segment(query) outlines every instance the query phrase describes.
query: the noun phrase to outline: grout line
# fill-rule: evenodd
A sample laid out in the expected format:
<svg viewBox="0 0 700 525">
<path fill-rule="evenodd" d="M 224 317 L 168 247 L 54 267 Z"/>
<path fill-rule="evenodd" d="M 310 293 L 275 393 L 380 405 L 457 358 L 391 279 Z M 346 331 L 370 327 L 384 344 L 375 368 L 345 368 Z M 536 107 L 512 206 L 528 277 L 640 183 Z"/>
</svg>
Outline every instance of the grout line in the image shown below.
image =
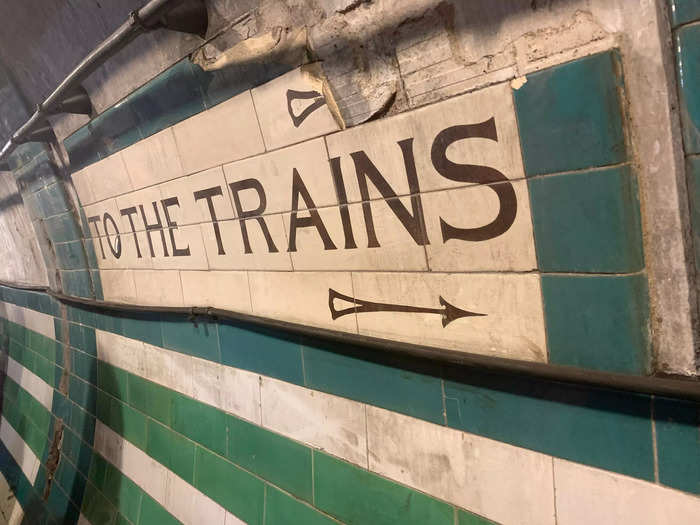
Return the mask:
<svg viewBox="0 0 700 525">
<path fill-rule="evenodd" d="M 655 406 L 656 395 L 650 395 L 650 413 L 652 436 L 653 457 L 654 473 L 654 480 L 658 485 L 659 481 L 659 472 L 658 449 L 657 433 L 656 429 Z"/>
<path fill-rule="evenodd" d="M 553 499 L 554 521 L 555 525 L 557 525 L 558 521 L 557 503 L 556 490 L 556 481 L 555 468 L 554 461 L 555 459 L 552 455 L 551 459 L 552 471 L 552 477 Z"/>
</svg>

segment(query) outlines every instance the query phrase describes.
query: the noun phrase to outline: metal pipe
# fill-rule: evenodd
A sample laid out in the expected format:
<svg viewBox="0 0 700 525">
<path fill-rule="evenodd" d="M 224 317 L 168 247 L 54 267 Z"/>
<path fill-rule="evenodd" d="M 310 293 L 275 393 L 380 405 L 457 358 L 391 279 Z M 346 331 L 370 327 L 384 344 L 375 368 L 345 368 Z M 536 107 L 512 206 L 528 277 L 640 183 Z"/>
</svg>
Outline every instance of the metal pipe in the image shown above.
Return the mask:
<svg viewBox="0 0 700 525">
<path fill-rule="evenodd" d="M 63 302 L 85 305 L 100 310 L 136 313 L 145 312 L 187 315 L 193 318 L 204 317 L 234 321 L 287 332 L 344 345 L 330 350 L 399 367 L 409 366 L 413 370 L 437 373 L 450 380 L 468 382 L 476 374 L 501 374 L 568 384 L 700 401 L 700 381 L 695 378 L 646 376 L 609 372 L 559 365 L 488 356 L 407 343 L 350 333 L 340 332 L 211 307 L 178 307 L 137 305 L 96 300 L 66 295 L 42 286 L 21 286 L 0 281 L 0 285 L 21 289 L 44 292 Z"/>
<path fill-rule="evenodd" d="M 6 143 L 0 152 L 0 161 L 4 160 L 14 149 L 16 145 L 24 142 L 34 128 L 46 118 L 51 112 L 75 86 L 83 80 L 108 58 L 121 49 L 141 33 L 153 28 L 166 11 L 173 8 L 175 4 L 183 0 L 151 0 L 140 9 L 131 13 L 129 18 L 85 57 L 44 101 L 37 106 L 36 110 L 32 115 L 12 136 Z"/>
</svg>

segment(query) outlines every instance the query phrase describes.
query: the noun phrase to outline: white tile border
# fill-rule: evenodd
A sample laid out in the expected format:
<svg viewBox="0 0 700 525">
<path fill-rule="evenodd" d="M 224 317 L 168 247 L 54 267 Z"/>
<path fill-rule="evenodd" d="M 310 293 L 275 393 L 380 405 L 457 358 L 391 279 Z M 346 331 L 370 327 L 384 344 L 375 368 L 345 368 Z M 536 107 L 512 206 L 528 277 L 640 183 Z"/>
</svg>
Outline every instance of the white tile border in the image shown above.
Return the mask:
<svg viewBox="0 0 700 525">
<path fill-rule="evenodd" d="M 0 438 L 31 484 L 34 485 L 40 464 L 40 460 L 6 419 L 0 415 Z"/>
<path fill-rule="evenodd" d="M 52 339 L 56 339 L 53 317 L 47 314 L 7 302 L 0 301 L 0 316 L 6 319 L 38 333 Z"/>
<path fill-rule="evenodd" d="M 8 376 L 30 394 L 50 412 L 52 411 L 53 395 L 54 388 L 41 378 L 8 355 L 7 371 L 6 372 Z"/>
</svg>

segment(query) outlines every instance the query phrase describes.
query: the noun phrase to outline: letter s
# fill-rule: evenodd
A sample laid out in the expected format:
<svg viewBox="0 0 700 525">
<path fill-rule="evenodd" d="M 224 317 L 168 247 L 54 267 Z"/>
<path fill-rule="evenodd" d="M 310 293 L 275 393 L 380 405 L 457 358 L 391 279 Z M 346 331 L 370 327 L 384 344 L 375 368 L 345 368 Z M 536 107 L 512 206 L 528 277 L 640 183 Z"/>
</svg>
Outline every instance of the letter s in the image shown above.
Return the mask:
<svg viewBox="0 0 700 525">
<path fill-rule="evenodd" d="M 494 118 L 492 117 L 482 123 L 452 126 L 443 130 L 435 137 L 431 150 L 431 159 L 434 167 L 440 175 L 448 179 L 459 182 L 472 182 L 480 184 L 492 184 L 486 187 L 491 189 L 497 194 L 499 201 L 499 212 L 497 216 L 491 223 L 475 228 L 459 228 L 446 223 L 440 216 L 440 221 L 443 243 L 452 238 L 468 241 L 484 241 L 498 236 L 506 232 L 514 222 L 517 210 L 517 199 L 511 183 L 503 173 L 491 167 L 468 164 L 458 164 L 449 160 L 446 155 L 446 151 L 451 144 L 459 140 L 470 138 L 486 138 L 491 140 L 498 141 Z"/>
</svg>

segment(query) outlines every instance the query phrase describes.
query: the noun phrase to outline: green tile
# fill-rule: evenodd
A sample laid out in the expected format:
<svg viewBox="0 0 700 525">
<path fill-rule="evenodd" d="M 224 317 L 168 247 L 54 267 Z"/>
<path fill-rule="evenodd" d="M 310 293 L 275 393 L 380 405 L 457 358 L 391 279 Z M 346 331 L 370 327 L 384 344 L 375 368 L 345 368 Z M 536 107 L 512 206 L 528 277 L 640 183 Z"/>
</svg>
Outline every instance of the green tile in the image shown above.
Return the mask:
<svg viewBox="0 0 700 525">
<path fill-rule="evenodd" d="M 74 349 L 71 353 L 71 366 L 73 373 L 77 376 L 93 385 L 97 384 L 97 359 L 79 350 Z"/>
<path fill-rule="evenodd" d="M 164 347 L 218 363 L 221 362 L 217 324 L 198 317 L 194 322 L 183 315 L 162 315 L 161 320 Z"/>
<path fill-rule="evenodd" d="M 78 240 L 69 242 L 54 244 L 54 248 L 56 256 L 57 264 L 58 268 L 64 270 L 75 270 L 87 268 L 87 260 L 83 248 L 82 241 Z"/>
<path fill-rule="evenodd" d="M 226 456 L 227 442 L 227 427 L 226 414 L 220 410 L 181 395 L 173 397 L 172 414 L 172 429 L 222 456 Z"/>
<path fill-rule="evenodd" d="M 692 230 L 693 248 L 694 246 L 696 272 L 700 275 L 700 156 L 691 156 L 686 159 L 686 169 L 690 211 Z"/>
<path fill-rule="evenodd" d="M 48 186 L 37 192 L 37 197 L 39 200 L 43 215 L 46 218 L 64 213 L 70 209 L 65 191 L 63 187 L 63 183 L 59 181 Z"/>
<path fill-rule="evenodd" d="M 112 398 L 105 394 L 99 391 L 97 405 L 98 419 L 104 423 L 133 444 L 142 449 L 145 449 L 146 443 L 146 416 L 137 411 L 116 399 Z"/>
<path fill-rule="evenodd" d="M 104 495 L 110 502 L 114 504 L 118 511 L 130 520 L 135 523 L 138 518 L 139 509 L 141 504 L 143 492 L 135 483 L 125 476 L 115 467 L 107 463 L 105 466 L 105 474 L 104 483 L 102 491 Z"/>
<path fill-rule="evenodd" d="M 116 152 L 142 139 L 143 136 L 139 127 L 138 117 L 129 103 L 121 103 L 111 107 L 95 118 L 89 124 L 96 145 L 100 152 L 100 155 L 106 156 Z"/>
<path fill-rule="evenodd" d="M 86 478 L 78 472 L 76 468 L 62 455 L 59 466 L 57 470 L 55 480 L 62 488 L 67 495 L 75 502 L 81 502 L 83 497 L 84 492 L 86 485 Z"/>
<path fill-rule="evenodd" d="M 72 406 L 71 415 L 70 426 L 84 441 L 91 442 L 94 436 L 95 424 L 95 417 L 91 415 L 80 407 L 80 406 L 74 403 Z"/>
<path fill-rule="evenodd" d="M 129 374 L 125 371 L 98 359 L 97 365 L 98 371 L 98 387 L 116 398 L 126 402 L 128 400 L 127 393 L 128 384 L 127 381 Z"/>
<path fill-rule="evenodd" d="M 64 294 L 78 297 L 91 298 L 93 297 L 89 272 L 86 270 L 71 270 L 67 271 L 60 271 Z"/>
<path fill-rule="evenodd" d="M 263 516 L 264 496 L 265 487 L 262 481 L 220 457 L 198 446 L 196 452 L 195 487 L 249 525 L 261 524 Z"/>
<path fill-rule="evenodd" d="M 528 184 L 538 264 L 540 271 L 551 272 L 630 273 L 640 270 L 644 267 L 638 193 L 636 180 L 628 166 L 530 179 Z"/>
<path fill-rule="evenodd" d="M 229 443 L 227 456 L 230 460 L 300 498 L 312 502 L 312 471 L 311 450 L 289 439 L 237 418 L 228 415 L 229 437 Z"/>
<path fill-rule="evenodd" d="M 134 408 L 167 425 L 171 425 L 171 419 L 173 398 L 177 395 L 171 390 L 133 374 L 129 374 L 128 382 L 129 396 L 129 404 Z"/>
<path fill-rule="evenodd" d="M 659 481 L 663 484 L 685 491 L 700 494 L 700 404 L 694 402 L 665 398 L 654 398 L 654 413 L 657 444 Z"/>
<path fill-rule="evenodd" d="M 526 176 L 575 170 L 620 163 L 626 160 L 626 154 L 619 95 L 618 91 L 622 84 L 619 55 L 615 50 L 580 59 L 527 75 L 527 81 L 521 88 L 513 90 Z"/>
<path fill-rule="evenodd" d="M 153 420 L 148 420 L 148 436 L 146 452 L 157 461 L 165 466 L 192 485 L 194 479 L 194 454 L 195 446 L 193 442 L 177 434 L 168 428 Z"/>
<path fill-rule="evenodd" d="M 88 383 L 72 375 L 70 376 L 69 391 L 69 396 L 70 400 L 77 404 L 89 413 L 95 415 L 96 413 L 97 390 Z"/>
<path fill-rule="evenodd" d="M 314 450 L 314 476 L 315 506 L 320 509 L 338 518 L 349 525 L 370 523 L 376 525 L 401 523 L 405 525 L 444 524 L 453 525 L 454 512 L 451 506 L 350 464 Z"/>
<path fill-rule="evenodd" d="M 497 525 L 496 523 L 475 514 L 459 509 L 457 514 L 458 520 L 458 525 Z"/>
<path fill-rule="evenodd" d="M 60 487 L 53 487 L 49 494 L 46 504 L 47 509 L 56 521 L 58 523 L 76 523 L 79 516 L 79 511 L 70 501 L 68 497 Z"/>
<path fill-rule="evenodd" d="M 647 480 L 654 480 L 650 396 L 576 386 L 568 384 L 535 380 L 515 375 L 489 373 L 482 370 L 468 372 L 462 371 L 460 381 L 445 380 L 445 395 L 448 426 L 453 428 L 569 460 Z"/>
<path fill-rule="evenodd" d="M 676 31 L 676 49 L 678 65 L 680 104 L 680 109 L 684 147 L 686 154 L 700 154 L 700 24 L 694 24 L 683 27 Z"/>
<path fill-rule="evenodd" d="M 220 322 L 218 328 L 221 352 L 221 362 L 226 365 L 248 370 L 296 384 L 303 384 L 303 370 L 301 356 L 301 349 L 298 336 L 277 331 L 273 331 L 243 323 L 229 322 Z"/>
<path fill-rule="evenodd" d="M 307 387 L 363 402 L 440 424 L 444 423 L 441 380 L 436 377 L 374 362 L 364 358 L 353 357 L 341 353 L 351 347 L 318 340 L 305 339 L 302 346 Z"/>
<path fill-rule="evenodd" d="M 92 457 L 89 471 L 88 478 L 95 486 L 98 490 L 103 491 L 105 482 L 106 473 L 108 465 L 107 461 L 103 457 L 96 453 Z"/>
<path fill-rule="evenodd" d="M 180 523 L 177 519 L 170 514 L 158 503 L 145 493 L 143 493 L 138 525 L 176 525 Z"/>
<path fill-rule="evenodd" d="M 672 25 L 674 27 L 687 23 L 700 20 L 700 0 L 669 0 Z"/>
<path fill-rule="evenodd" d="M 57 390 L 54 390 L 53 396 L 52 409 L 53 414 L 58 418 L 63 419 L 66 423 L 70 421 L 71 408 L 71 404 L 69 400 L 61 393 Z"/>
<path fill-rule="evenodd" d="M 100 158 L 100 147 L 90 129 L 89 125 L 84 125 L 63 141 L 70 160 L 70 171 L 75 172 L 90 164 L 97 162 Z"/>
<path fill-rule="evenodd" d="M 265 523 L 269 525 L 334 525 L 338 523 L 331 519 L 312 507 L 303 503 L 279 490 L 269 484 L 266 488 L 265 511 Z"/>
<path fill-rule="evenodd" d="M 115 522 L 116 514 L 116 508 L 92 485 L 88 483 L 83 499 L 81 511 L 83 515 L 87 518 L 91 525 L 111 525 Z"/>
<path fill-rule="evenodd" d="M 647 374 L 650 364 L 650 355 L 648 327 L 649 312 L 646 275 L 628 276 L 589 276 L 543 275 L 541 279 L 550 363 L 561 364 L 610 371 L 639 374 Z"/>
</svg>

